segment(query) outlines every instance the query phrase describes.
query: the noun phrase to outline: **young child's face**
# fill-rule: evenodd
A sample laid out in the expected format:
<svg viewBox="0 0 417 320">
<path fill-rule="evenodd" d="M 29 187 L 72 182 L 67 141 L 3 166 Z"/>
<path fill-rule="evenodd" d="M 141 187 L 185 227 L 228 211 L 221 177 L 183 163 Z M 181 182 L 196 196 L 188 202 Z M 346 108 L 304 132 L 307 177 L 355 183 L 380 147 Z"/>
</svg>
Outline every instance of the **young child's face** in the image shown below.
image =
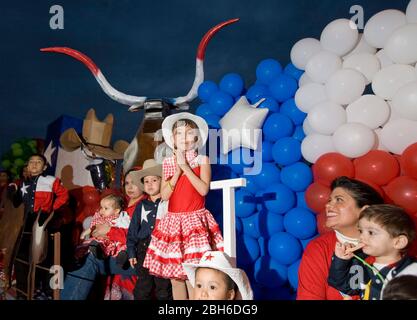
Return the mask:
<svg viewBox="0 0 417 320">
<path fill-rule="evenodd" d="M 31 176 L 37 176 L 41 174 L 46 169 L 46 165 L 43 160 L 42 158 L 36 156 L 32 156 L 29 160 L 27 167 L 28 171 Z"/>
<path fill-rule="evenodd" d="M 359 220 L 358 226 L 360 234 L 360 242 L 364 244 L 364 246 L 362 249 L 365 254 L 376 257 L 383 257 L 392 255 L 398 253 L 399 250 L 395 248 L 395 239 L 382 227 L 378 224 L 374 222 L 364 218 Z"/>
<path fill-rule="evenodd" d="M 173 136 L 174 144 L 178 150 L 185 151 L 193 150 L 195 148 L 197 135 L 197 129 L 194 129 L 189 126 L 181 126 L 176 128 L 173 132 Z"/>
<path fill-rule="evenodd" d="M 127 175 L 125 179 L 125 186 L 124 184 L 125 194 L 132 200 L 138 199 L 143 193 L 137 185 L 133 183 L 133 180 L 131 175 Z"/>
<path fill-rule="evenodd" d="M 151 196 L 154 196 L 160 193 L 161 178 L 157 176 L 148 176 L 144 177 L 144 192 Z"/>
<path fill-rule="evenodd" d="M 104 217 L 116 216 L 120 213 L 121 209 L 115 207 L 115 201 L 110 199 L 102 199 L 100 202 L 100 215 Z"/>
<path fill-rule="evenodd" d="M 338 230 L 337 229 L 350 226 L 355 227 L 360 214 L 360 208 L 357 207 L 356 202 L 353 198 L 345 189 L 338 187 L 333 190 L 325 207 L 326 211 L 326 227 Z"/>
<path fill-rule="evenodd" d="M 221 271 L 209 268 L 199 268 L 196 272 L 195 284 L 193 292 L 194 297 L 192 298 L 195 300 L 233 300 L 235 295 L 234 289 L 228 290 L 226 281 L 225 274 Z"/>
</svg>

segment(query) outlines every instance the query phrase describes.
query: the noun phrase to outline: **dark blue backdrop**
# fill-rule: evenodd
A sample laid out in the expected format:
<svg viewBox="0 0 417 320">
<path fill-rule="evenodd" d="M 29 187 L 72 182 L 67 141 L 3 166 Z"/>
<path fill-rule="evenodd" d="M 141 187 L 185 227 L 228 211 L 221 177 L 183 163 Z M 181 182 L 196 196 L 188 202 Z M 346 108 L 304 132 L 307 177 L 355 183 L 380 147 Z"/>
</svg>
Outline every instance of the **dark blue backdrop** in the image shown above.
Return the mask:
<svg viewBox="0 0 417 320">
<path fill-rule="evenodd" d="M 209 28 L 222 21 L 238 16 L 242 20 L 219 33 L 209 45 L 205 62 L 206 78 L 217 82 L 226 72 L 239 72 L 250 85 L 254 80 L 256 66 L 260 60 L 271 57 L 278 59 L 283 63 L 289 62 L 290 49 L 295 42 L 304 37 L 319 37 L 321 31 L 327 23 L 337 18 L 349 17 L 349 8 L 355 4 L 363 5 L 366 19 L 381 10 L 391 8 L 405 10 L 408 0 L 297 0 L 293 1 L 273 0 L 217 0 L 203 1 L 181 0 L 170 1 L 108 0 L 79 0 L 27 1 L 1 1 L 0 6 L 1 57 L 0 62 L 0 93 L 1 99 L 0 154 L 4 153 L 12 141 L 21 137 L 46 137 L 46 125 L 64 113 L 82 119 L 89 108 L 94 107 L 101 118 L 111 111 L 115 117 L 114 139 L 130 139 L 135 133 L 141 118 L 141 113 L 128 113 L 126 108 L 110 99 L 104 94 L 88 70 L 78 62 L 61 55 L 40 53 L 39 48 L 49 46 L 69 46 L 87 54 L 96 62 L 113 86 L 126 93 L 159 97 L 184 95 L 190 89 L 194 74 L 195 51 L 201 37 Z M 64 30 L 51 30 L 49 26 L 50 16 L 49 9 L 54 3 L 64 7 Z"/>
</svg>

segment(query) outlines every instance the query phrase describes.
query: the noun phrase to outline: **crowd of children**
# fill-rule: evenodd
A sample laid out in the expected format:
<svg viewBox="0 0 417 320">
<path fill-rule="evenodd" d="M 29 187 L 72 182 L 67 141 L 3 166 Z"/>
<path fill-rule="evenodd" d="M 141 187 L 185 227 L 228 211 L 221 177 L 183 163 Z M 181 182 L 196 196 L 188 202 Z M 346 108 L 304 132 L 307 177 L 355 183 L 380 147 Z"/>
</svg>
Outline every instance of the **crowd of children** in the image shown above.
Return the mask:
<svg viewBox="0 0 417 320">
<path fill-rule="evenodd" d="M 71 300 L 87 299 L 99 275 L 107 276 L 105 299 L 168 300 L 218 300 L 253 299 L 251 285 L 244 271 L 233 266 L 231 259 L 223 251 L 223 238 L 219 227 L 213 216 L 205 207 L 205 197 L 210 190 L 211 172 L 209 158 L 198 153 L 199 148 L 206 143 L 209 128 L 203 119 L 189 113 L 179 113 L 167 117 L 162 124 L 164 140 L 173 151 L 173 155 L 164 159 L 162 165 L 151 159 L 145 160 L 143 167 L 131 169 L 124 176 L 124 197 L 116 193 L 107 193 L 100 199 L 100 208 L 95 214 L 89 226 L 80 236 L 81 247 L 87 248 L 84 262 L 74 270 L 67 271 L 61 298 Z M 346 298 L 357 296 L 361 299 L 416 299 L 417 262 L 414 258 L 407 255 L 407 250 L 416 237 L 413 221 L 401 208 L 391 205 L 378 204 L 380 199 L 369 187 L 351 179 L 341 178 L 334 182 L 329 203 L 326 207 L 329 225 L 333 224 L 336 232 L 331 239 L 332 246 L 326 271 L 327 283 L 323 288 L 334 288 Z M 34 223 L 44 224 L 58 210 L 68 202 L 68 192 L 57 178 L 44 174 L 47 164 L 43 155 L 34 155 L 29 159 L 27 167 L 29 178 L 17 184 L 2 183 L 9 178 L 0 172 L 1 189 L 6 189 L 16 205 L 23 203 L 25 215 L 22 231 L 19 237 L 14 266 L 17 280 L 17 289 L 22 293 L 27 289 L 27 266 L 21 262 L 29 257 L 30 232 Z M 306 272 L 310 263 L 307 257 L 318 244 L 319 239 L 308 246 L 299 272 Z M 351 220 L 342 217 L 350 210 L 354 213 Z M 374 200 L 363 202 L 365 193 Z M 351 229 L 342 228 L 347 220 Z M 348 238 L 352 235 L 359 235 L 358 239 Z M 299 280 L 304 283 L 306 278 L 302 276 Z"/>
</svg>

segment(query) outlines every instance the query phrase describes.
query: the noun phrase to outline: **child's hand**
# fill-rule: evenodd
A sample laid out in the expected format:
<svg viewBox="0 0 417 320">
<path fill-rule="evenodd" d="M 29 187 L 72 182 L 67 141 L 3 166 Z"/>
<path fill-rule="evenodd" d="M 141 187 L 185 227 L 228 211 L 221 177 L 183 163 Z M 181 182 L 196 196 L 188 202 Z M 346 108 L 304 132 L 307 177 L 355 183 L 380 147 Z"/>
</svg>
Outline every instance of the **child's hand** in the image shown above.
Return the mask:
<svg viewBox="0 0 417 320">
<path fill-rule="evenodd" d="M 135 268 L 135 266 L 137 263 L 137 259 L 135 258 L 130 258 L 129 261 L 131 267 L 134 268 Z"/>
<path fill-rule="evenodd" d="M 81 233 L 80 238 L 81 240 L 85 240 L 89 234 L 88 230 L 85 230 Z"/>
<path fill-rule="evenodd" d="M 186 169 L 188 166 L 185 155 L 185 152 L 181 151 L 180 152 L 178 149 L 174 150 L 174 153 L 176 157 L 177 168 L 178 166 L 182 171 L 186 170 Z"/>
<path fill-rule="evenodd" d="M 355 247 L 353 244 L 347 243 L 341 244 L 343 243 L 337 242 L 335 248 L 335 255 L 339 258 L 344 260 L 348 260 L 352 258 L 353 258 L 353 252 L 360 248 Z"/>
</svg>

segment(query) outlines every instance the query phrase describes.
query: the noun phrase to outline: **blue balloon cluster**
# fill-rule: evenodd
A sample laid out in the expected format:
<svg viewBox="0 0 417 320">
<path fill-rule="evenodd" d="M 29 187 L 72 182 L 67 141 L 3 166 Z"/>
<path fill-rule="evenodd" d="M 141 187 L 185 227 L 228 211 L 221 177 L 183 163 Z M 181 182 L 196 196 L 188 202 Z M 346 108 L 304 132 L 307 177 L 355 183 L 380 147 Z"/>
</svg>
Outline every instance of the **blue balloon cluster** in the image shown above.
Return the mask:
<svg viewBox="0 0 417 320">
<path fill-rule="evenodd" d="M 198 93 L 202 103 L 197 109 L 196 113 L 205 119 L 211 128 L 219 128 L 219 121 L 243 94 L 252 105 L 265 98 L 258 108 L 266 108 L 270 111 L 263 124 L 262 157 L 262 166 L 256 175 L 250 175 L 245 169 L 254 166 L 254 161 L 243 161 L 237 164 L 230 161 L 233 157 L 248 154 L 253 156 L 253 152 L 242 148 L 233 150 L 223 157 L 229 160 L 227 165 L 212 166 L 213 181 L 224 178 L 245 177 L 247 186 L 236 191 L 235 198 L 237 246 L 237 258 L 238 266 L 245 269 L 251 281 L 257 299 L 292 299 L 297 287 L 298 269 L 303 251 L 308 242 L 317 235 L 315 215 L 308 209 L 304 199 L 304 192 L 314 179 L 309 166 L 302 161 L 301 142 L 304 137 L 302 125 L 306 115 L 297 108 L 294 98 L 302 72 L 290 63 L 284 69 L 278 60 L 267 59 L 260 62 L 256 69 L 256 82 L 246 90 L 242 77 L 235 73 L 226 74 L 218 85 L 211 81 L 206 81 L 200 86 Z M 210 191 L 206 201 L 206 206 L 215 216 L 218 221 L 222 222 L 222 192 Z M 218 159 L 223 156 L 219 152 Z"/>
</svg>

